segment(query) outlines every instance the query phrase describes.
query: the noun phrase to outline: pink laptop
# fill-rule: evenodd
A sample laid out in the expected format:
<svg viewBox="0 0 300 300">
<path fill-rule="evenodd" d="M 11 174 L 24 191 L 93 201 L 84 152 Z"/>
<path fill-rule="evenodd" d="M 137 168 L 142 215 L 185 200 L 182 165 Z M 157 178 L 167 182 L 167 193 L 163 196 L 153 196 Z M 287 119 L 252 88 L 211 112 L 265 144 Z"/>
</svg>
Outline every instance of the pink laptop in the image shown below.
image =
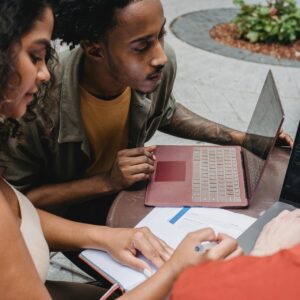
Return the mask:
<svg viewBox="0 0 300 300">
<path fill-rule="evenodd" d="M 284 118 L 283 110 L 274 80 L 271 71 L 269 71 L 261 93 L 247 130 L 247 137 L 242 147 L 238 146 L 203 146 L 193 145 L 177 146 L 173 145 L 157 146 L 156 153 L 155 171 L 147 187 L 145 204 L 151 206 L 193 206 L 216 207 L 245 207 L 249 205 L 249 201 L 253 195 L 263 172 L 268 157 L 274 145 Z"/>
</svg>

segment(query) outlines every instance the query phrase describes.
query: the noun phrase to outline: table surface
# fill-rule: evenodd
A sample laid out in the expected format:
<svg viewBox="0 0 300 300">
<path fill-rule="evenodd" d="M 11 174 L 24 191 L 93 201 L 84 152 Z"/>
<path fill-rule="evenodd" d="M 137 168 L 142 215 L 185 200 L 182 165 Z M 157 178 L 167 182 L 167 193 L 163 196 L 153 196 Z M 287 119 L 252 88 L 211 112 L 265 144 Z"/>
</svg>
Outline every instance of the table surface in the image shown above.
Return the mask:
<svg viewBox="0 0 300 300">
<path fill-rule="evenodd" d="M 288 163 L 290 150 L 276 147 L 273 150 L 268 161 L 265 169 L 256 191 L 255 194 L 250 201 L 249 207 L 238 209 L 228 209 L 231 211 L 251 216 L 256 218 L 264 211 L 272 205 L 279 197 L 287 166 Z M 154 208 L 152 207 L 148 207 L 144 205 L 144 201 L 146 190 L 145 186 L 143 188 L 120 192 L 114 201 L 109 211 L 106 224 L 111 227 L 133 227 Z"/>
</svg>

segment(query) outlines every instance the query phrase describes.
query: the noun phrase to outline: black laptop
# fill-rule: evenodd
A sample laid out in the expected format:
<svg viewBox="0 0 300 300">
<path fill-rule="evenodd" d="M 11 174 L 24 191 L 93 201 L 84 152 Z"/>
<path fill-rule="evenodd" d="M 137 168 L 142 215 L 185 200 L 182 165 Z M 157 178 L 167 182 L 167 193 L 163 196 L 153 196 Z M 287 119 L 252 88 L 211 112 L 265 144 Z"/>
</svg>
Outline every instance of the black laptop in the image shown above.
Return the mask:
<svg viewBox="0 0 300 300">
<path fill-rule="evenodd" d="M 284 181 L 279 200 L 273 205 L 251 226 L 238 238 L 238 242 L 240 246 L 241 246 L 245 253 L 250 253 L 254 246 L 257 239 L 265 224 L 269 222 L 273 218 L 278 215 L 281 211 L 286 210 L 292 211 L 296 208 L 300 208 L 300 124 L 299 122 L 292 152 L 290 157 L 289 162 Z"/>
</svg>

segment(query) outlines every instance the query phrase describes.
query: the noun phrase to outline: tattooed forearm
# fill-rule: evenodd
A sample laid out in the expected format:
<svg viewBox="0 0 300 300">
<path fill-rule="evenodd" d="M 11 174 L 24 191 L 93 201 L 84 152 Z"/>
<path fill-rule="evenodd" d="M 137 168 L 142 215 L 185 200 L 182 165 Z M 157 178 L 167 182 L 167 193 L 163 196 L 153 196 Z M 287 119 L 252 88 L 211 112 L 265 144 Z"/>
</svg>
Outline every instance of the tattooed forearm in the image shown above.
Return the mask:
<svg viewBox="0 0 300 300">
<path fill-rule="evenodd" d="M 160 130 L 166 133 L 180 137 L 190 139 L 207 142 L 224 145 L 241 145 L 244 135 L 243 133 L 224 126 L 214 122 L 208 120 L 196 114 L 189 110 L 181 104 L 177 103 L 176 110 L 169 125 L 162 128 Z"/>
</svg>

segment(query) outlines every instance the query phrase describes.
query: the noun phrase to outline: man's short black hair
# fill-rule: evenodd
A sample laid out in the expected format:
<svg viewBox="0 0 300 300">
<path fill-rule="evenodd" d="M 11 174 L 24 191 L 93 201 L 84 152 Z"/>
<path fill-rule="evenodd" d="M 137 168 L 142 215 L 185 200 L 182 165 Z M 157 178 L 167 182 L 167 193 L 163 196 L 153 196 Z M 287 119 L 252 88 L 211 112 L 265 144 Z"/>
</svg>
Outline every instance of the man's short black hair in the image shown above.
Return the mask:
<svg viewBox="0 0 300 300">
<path fill-rule="evenodd" d="M 56 32 L 55 36 L 60 39 L 71 47 L 78 45 L 81 41 L 86 40 L 92 42 L 98 41 L 105 36 L 105 33 L 116 25 L 115 15 L 115 11 L 125 7 L 133 2 L 142 1 L 140 0 L 61 0 L 56 15 Z"/>
</svg>

